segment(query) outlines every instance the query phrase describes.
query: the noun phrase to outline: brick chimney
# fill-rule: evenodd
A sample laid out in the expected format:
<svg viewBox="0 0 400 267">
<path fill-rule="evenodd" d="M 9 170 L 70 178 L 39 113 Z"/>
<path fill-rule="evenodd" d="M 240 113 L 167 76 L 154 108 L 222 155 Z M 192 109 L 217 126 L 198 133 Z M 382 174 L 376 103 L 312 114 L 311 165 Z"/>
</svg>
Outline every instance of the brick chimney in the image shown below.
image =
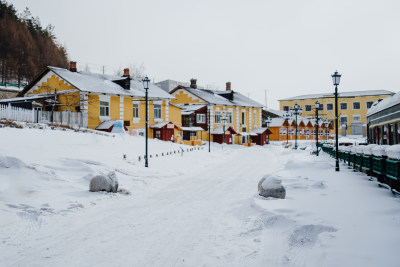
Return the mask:
<svg viewBox="0 0 400 267">
<path fill-rule="evenodd" d="M 125 68 L 124 71 L 123 77 L 130 77 L 130 75 L 129 68 Z"/>
<path fill-rule="evenodd" d="M 76 62 L 74 61 L 70 61 L 70 71 L 73 72 L 77 72 Z"/>
<path fill-rule="evenodd" d="M 196 85 L 197 79 L 191 79 L 190 82 L 191 83 L 190 86 L 192 88 L 197 89 L 197 83 Z"/>
<path fill-rule="evenodd" d="M 226 82 L 226 90 L 229 91 L 231 90 L 231 82 Z"/>
</svg>

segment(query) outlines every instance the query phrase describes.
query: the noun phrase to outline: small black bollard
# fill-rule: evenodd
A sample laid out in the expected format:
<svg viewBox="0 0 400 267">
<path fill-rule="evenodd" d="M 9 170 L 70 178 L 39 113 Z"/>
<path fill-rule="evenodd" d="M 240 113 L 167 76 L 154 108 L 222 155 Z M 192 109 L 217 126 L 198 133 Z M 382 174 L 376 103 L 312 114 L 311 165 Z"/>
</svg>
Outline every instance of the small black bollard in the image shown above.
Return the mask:
<svg viewBox="0 0 400 267">
<path fill-rule="evenodd" d="M 126 160 L 127 158 L 126 154 L 123 154 L 123 159 Z"/>
<path fill-rule="evenodd" d="M 164 153 L 160 154 L 163 156 L 164 156 Z"/>
<path fill-rule="evenodd" d="M 139 163 L 141 161 L 141 157 L 139 155 L 138 159 Z"/>
</svg>

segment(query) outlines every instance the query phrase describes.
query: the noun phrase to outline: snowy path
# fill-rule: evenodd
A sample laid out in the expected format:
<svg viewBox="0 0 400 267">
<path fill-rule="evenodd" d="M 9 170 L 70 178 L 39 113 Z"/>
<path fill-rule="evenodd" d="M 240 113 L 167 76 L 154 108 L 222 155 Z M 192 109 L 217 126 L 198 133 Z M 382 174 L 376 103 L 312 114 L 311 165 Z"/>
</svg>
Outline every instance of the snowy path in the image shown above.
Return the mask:
<svg viewBox="0 0 400 267">
<path fill-rule="evenodd" d="M 74 148 L 83 141 L 70 138 L 71 148 L 63 146 L 62 153 L 46 157 L 32 142 L 32 155 L 26 155 L 14 147 L 7 148 L 6 143 L 0 143 L 5 149 L 0 157 L 0 266 L 254 266 L 398 266 L 395 256 L 400 235 L 400 198 L 393 197 L 388 190 L 378 188 L 375 181 L 369 181 L 366 175 L 354 172 L 341 164 L 341 173 L 334 172 L 334 161 L 324 154 L 319 157 L 311 156 L 308 151 L 295 151 L 276 146 L 246 148 L 233 146 L 222 151 L 220 146 L 214 146 L 211 154 L 205 150 L 151 160 L 148 168 L 122 160 L 120 147 L 126 147 L 126 137 L 117 149 L 111 149 L 119 144 L 117 139 L 98 138 L 90 148 L 82 150 L 77 159 Z M 88 178 L 110 170 L 116 171 L 122 187 L 131 191 L 132 195 L 87 192 Z M 257 195 L 257 182 L 266 172 L 279 176 L 287 191 L 286 200 L 264 199 Z M 161 151 L 174 147 L 158 142 Z M 59 138 L 48 146 L 56 146 Z M 103 149 L 108 149 L 110 153 L 102 154 Z M 7 180 L 14 186 L 9 188 Z M 50 136 L 42 135 L 47 141 Z"/>
</svg>

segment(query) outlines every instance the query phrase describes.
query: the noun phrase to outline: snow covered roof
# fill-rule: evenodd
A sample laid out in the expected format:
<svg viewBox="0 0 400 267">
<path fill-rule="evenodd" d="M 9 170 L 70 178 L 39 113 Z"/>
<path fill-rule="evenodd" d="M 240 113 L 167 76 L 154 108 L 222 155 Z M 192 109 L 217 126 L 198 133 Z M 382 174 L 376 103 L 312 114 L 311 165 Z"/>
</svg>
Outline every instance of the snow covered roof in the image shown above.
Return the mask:
<svg viewBox="0 0 400 267">
<path fill-rule="evenodd" d="M 182 109 L 182 115 L 189 115 L 193 113 L 197 110 L 201 108 L 206 107 L 206 105 L 202 104 L 201 105 L 195 104 L 186 105 L 178 104 L 177 106 Z"/>
<path fill-rule="evenodd" d="M 344 92 L 340 92 L 338 93 L 339 97 L 354 97 L 363 96 L 384 95 L 393 95 L 393 92 L 385 90 L 368 90 L 364 91 L 358 91 Z M 327 97 L 334 97 L 334 93 L 333 92 L 331 93 L 313 94 L 301 95 L 293 97 L 282 99 L 278 100 L 280 101 L 297 100 L 311 99 L 315 99 Z"/>
<path fill-rule="evenodd" d="M 269 127 L 281 127 L 284 123 L 286 121 L 282 118 L 272 118 L 270 124 L 269 122 Z"/>
<path fill-rule="evenodd" d="M 400 92 L 398 92 L 391 97 L 389 97 L 385 98 L 379 102 L 374 103 L 370 109 L 368 110 L 367 115 L 368 116 L 372 115 L 378 112 L 399 104 L 400 104 Z"/>
<path fill-rule="evenodd" d="M 266 109 L 266 111 L 281 117 L 286 113 L 286 111 L 271 109 Z"/>
<path fill-rule="evenodd" d="M 184 131 L 193 131 L 195 132 L 200 131 L 204 131 L 204 129 L 200 127 L 182 127 L 180 128 Z"/>
<path fill-rule="evenodd" d="M 107 130 L 112 126 L 113 126 L 116 121 L 117 120 L 110 120 L 102 122 L 99 126 L 96 127 L 96 130 Z"/>
<path fill-rule="evenodd" d="M 180 88 L 184 88 L 184 89 L 200 98 L 209 103 L 218 105 L 239 106 L 253 107 L 257 107 L 261 108 L 263 105 L 237 92 L 231 91 L 220 91 L 205 89 L 196 89 L 189 87 L 185 87 L 182 86 L 175 88 L 172 92 Z M 230 100 L 220 95 L 228 92 L 233 92 L 233 100 Z"/>
<path fill-rule="evenodd" d="M 103 94 L 132 96 L 135 97 L 145 97 L 145 92 L 143 84 L 140 78 L 131 78 L 130 83 L 130 89 L 125 89 L 121 86 L 113 81 L 116 81 L 127 78 L 113 75 L 92 73 L 79 71 L 75 72 L 71 72 L 70 70 L 56 67 L 48 66 L 47 70 L 52 72 L 81 91 Z M 148 96 L 151 98 L 158 98 L 169 99 L 173 98 L 172 96 L 154 84 L 150 83 L 149 85 Z M 24 94 L 36 84 L 29 84 L 23 92 Z M 42 75 L 44 75 L 48 72 L 43 72 Z"/>
<path fill-rule="evenodd" d="M 0 103 L 19 102 L 24 102 L 34 99 L 42 99 L 47 97 L 49 96 L 45 96 L 41 95 L 39 96 L 35 96 L 19 97 L 14 98 L 2 99 L 1 98 Z"/>
<path fill-rule="evenodd" d="M 269 135 L 270 134 L 272 133 L 268 128 L 264 127 L 262 128 L 256 128 L 250 131 L 250 134 L 262 134 L 267 131 Z"/>
<path fill-rule="evenodd" d="M 211 130 L 211 134 L 222 134 L 224 133 L 223 129 L 224 131 L 224 127 L 222 126 L 217 126 L 212 132 Z M 230 131 L 234 133 L 235 135 L 236 133 L 237 132 L 233 130 L 233 128 L 229 126 L 230 127 L 225 127 L 225 132 L 229 130 Z"/>
<path fill-rule="evenodd" d="M 175 128 L 181 129 L 179 127 L 172 122 L 168 121 L 162 121 L 164 122 L 159 122 L 151 126 L 150 127 L 150 128 L 155 129 L 159 129 L 163 127 L 168 124 L 173 124 Z"/>
</svg>

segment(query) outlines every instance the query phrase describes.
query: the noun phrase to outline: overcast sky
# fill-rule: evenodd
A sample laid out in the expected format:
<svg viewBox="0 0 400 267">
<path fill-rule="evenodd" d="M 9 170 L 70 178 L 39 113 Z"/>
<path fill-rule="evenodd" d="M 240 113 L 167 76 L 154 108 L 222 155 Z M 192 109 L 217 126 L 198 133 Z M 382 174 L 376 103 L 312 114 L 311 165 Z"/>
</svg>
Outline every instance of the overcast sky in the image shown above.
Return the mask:
<svg viewBox="0 0 400 267">
<path fill-rule="evenodd" d="M 142 1 L 122 0 L 118 1 L 94 0 L 13 0 L 12 2 L 20 13 L 27 6 L 34 16 L 39 16 L 43 26 L 52 23 L 59 41 L 66 46 L 70 59 L 78 62 L 78 68 L 84 68 L 87 64 L 92 72 L 101 72 L 101 66 L 105 64 L 106 72 L 111 73 L 132 64 L 144 64 L 146 74 L 157 81 L 168 79 L 186 81 L 196 77 L 199 85 L 211 85 L 219 89 L 225 89 L 225 82 L 231 81 L 233 90 L 238 91 L 264 104 L 266 89 L 268 108 L 279 108 L 278 99 L 305 94 L 334 92 L 330 76 L 336 69 L 343 75 L 338 91 L 383 90 L 399 91 L 400 57 L 400 1 L 396 0 L 249 0 L 245 1 L 223 0 L 176 0 Z"/>
</svg>

